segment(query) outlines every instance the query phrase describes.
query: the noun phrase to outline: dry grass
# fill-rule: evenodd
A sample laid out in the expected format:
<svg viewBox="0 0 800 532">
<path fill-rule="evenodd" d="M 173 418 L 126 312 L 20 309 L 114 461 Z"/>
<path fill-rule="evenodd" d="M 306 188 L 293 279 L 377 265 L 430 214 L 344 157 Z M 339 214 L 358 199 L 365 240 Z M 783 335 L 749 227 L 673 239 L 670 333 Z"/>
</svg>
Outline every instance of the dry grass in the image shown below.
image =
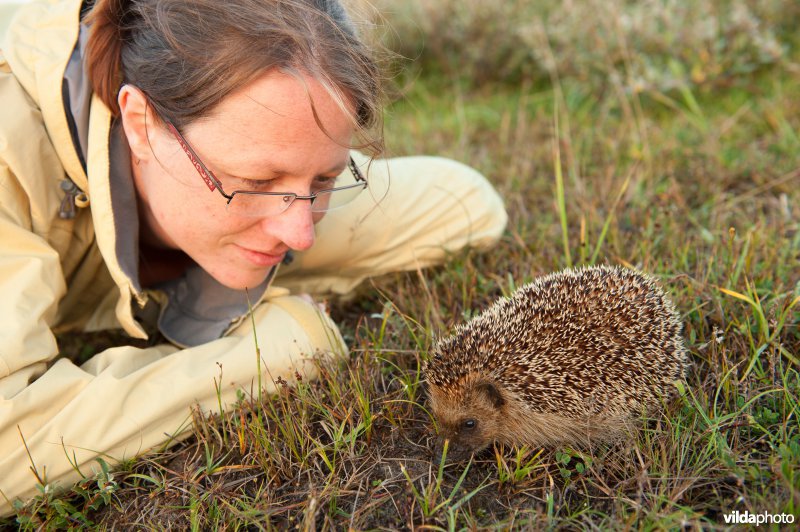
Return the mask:
<svg viewBox="0 0 800 532">
<path fill-rule="evenodd" d="M 372 280 L 350 302 L 333 308 L 353 353 L 343 365 L 321 364 L 321 379 L 289 388 L 273 397 L 248 398 L 221 418 L 196 417 L 196 436 L 164 453 L 125 464 L 102 478 L 86 480 L 66 498 L 45 497 L 20 512 L 18 519 L 28 527 L 97 524 L 116 528 L 235 529 L 368 529 L 725 528 L 723 516 L 732 510 L 797 514 L 800 503 L 800 330 L 800 108 L 796 29 L 800 12 L 794 2 L 692 2 L 506 2 L 490 8 L 486 2 L 393 2 L 399 14 L 378 3 L 395 26 L 394 48 L 417 60 L 401 64 L 397 101 L 387 110 L 388 142 L 393 154 L 436 153 L 460 159 L 484 171 L 505 197 L 511 220 L 501 244 L 489 254 L 458 254 L 444 267 Z M 632 265 L 660 277 L 682 314 L 693 365 L 683 395 L 627 442 L 582 453 L 569 449 L 491 449 L 467 464 L 436 466 L 431 455 L 432 430 L 419 369 L 434 337 L 535 276 L 568 266 L 593 262 Z M 535 41 L 546 34 L 549 49 Z"/>
</svg>

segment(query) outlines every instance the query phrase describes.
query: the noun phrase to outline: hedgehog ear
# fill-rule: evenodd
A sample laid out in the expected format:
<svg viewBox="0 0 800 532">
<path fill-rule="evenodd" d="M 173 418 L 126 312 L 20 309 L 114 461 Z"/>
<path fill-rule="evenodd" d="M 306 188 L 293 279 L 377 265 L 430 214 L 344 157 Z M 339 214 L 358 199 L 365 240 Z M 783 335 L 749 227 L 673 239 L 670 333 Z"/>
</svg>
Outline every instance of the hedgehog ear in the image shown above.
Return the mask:
<svg viewBox="0 0 800 532">
<path fill-rule="evenodd" d="M 480 392 L 486 395 L 492 403 L 495 408 L 499 408 L 505 404 L 505 401 L 497 387 L 493 383 L 486 381 L 476 384 L 476 389 Z"/>
</svg>

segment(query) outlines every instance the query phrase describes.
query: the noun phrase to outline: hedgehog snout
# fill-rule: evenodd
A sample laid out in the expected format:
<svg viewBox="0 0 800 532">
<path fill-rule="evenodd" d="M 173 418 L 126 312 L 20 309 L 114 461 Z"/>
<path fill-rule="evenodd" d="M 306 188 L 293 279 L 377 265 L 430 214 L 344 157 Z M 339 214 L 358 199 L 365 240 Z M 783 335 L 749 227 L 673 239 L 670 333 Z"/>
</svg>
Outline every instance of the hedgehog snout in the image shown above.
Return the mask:
<svg viewBox="0 0 800 532">
<path fill-rule="evenodd" d="M 489 442 L 483 445 L 476 447 L 470 443 L 465 442 L 458 439 L 451 439 L 440 436 L 437 439 L 433 452 L 433 462 L 437 464 L 441 463 L 443 456 L 446 461 L 455 462 L 466 461 L 472 454 L 481 450 L 487 446 Z M 445 444 L 447 447 L 445 455 Z"/>
</svg>

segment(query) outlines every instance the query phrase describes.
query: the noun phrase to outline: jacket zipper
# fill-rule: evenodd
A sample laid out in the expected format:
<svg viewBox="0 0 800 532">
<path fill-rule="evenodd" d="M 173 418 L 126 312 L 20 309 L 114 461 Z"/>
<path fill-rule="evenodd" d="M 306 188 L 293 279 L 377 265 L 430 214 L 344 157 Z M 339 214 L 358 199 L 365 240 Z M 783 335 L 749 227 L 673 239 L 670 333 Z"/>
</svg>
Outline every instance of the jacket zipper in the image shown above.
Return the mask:
<svg viewBox="0 0 800 532">
<path fill-rule="evenodd" d="M 69 179 L 64 179 L 60 184 L 60 188 L 64 191 L 65 195 L 61 202 L 59 210 L 59 217 L 62 219 L 73 219 L 76 214 L 76 197 L 83 193 L 76 184 Z"/>
</svg>

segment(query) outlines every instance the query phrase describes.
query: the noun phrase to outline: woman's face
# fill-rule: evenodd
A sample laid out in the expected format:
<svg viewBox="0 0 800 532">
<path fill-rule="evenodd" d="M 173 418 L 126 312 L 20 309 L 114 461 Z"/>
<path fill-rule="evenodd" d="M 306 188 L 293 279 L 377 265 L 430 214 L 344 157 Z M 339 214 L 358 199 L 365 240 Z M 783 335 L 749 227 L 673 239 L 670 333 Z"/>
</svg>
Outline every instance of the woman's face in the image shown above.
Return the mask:
<svg viewBox="0 0 800 532">
<path fill-rule="evenodd" d="M 354 130 L 351 119 L 318 82 L 309 77 L 298 78 L 278 71 L 271 71 L 223 100 L 209 117 L 193 122 L 181 132 L 204 164 L 222 183 L 226 193 L 233 192 L 225 184 L 245 185 L 248 189 L 309 195 L 319 181 L 336 177 L 346 169 L 349 158 L 349 146 Z M 279 264 L 289 250 L 307 250 L 314 242 L 314 225 L 322 215 L 312 212 L 309 200 L 297 200 L 283 213 L 271 216 L 245 217 L 229 213 L 223 196 L 216 190 L 209 190 L 176 139 L 165 127 L 155 126 L 150 107 L 146 130 L 150 154 L 142 153 L 142 147 L 132 142 L 134 178 L 142 221 L 142 239 L 150 245 L 181 250 L 223 285 L 236 289 L 259 286 L 274 265 Z M 325 131 L 321 130 L 315 119 L 309 97 L 313 100 L 317 116 Z M 133 125 L 124 127 L 130 142 Z"/>
</svg>

